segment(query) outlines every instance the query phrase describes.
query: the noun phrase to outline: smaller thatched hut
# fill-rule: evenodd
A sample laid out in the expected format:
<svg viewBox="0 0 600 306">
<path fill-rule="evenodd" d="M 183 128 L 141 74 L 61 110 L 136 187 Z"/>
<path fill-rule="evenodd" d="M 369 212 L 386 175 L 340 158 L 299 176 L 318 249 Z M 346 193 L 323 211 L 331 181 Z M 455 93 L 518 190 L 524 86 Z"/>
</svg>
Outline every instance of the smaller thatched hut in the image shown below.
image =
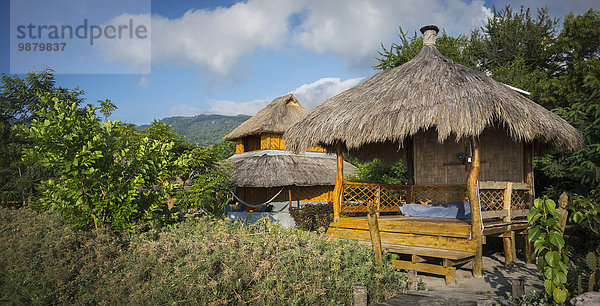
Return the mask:
<svg viewBox="0 0 600 306">
<path fill-rule="evenodd" d="M 286 129 L 304 117 L 309 111 L 301 105 L 292 93 L 275 99 L 263 109 L 222 138 L 224 140 L 236 142 L 236 154 L 229 158 L 233 167 L 230 173 L 232 183 L 236 188 L 236 196 L 245 202 L 252 204 L 259 204 L 270 200 L 274 202 L 287 201 L 291 207 L 293 202 L 300 204 L 301 201 L 314 202 L 331 202 L 333 189 L 335 184 L 336 166 L 336 156 L 325 153 L 321 147 L 308 148 L 303 154 L 295 154 L 285 150 L 285 143 L 282 136 Z M 352 171 L 354 167 L 347 163 L 343 166 Z M 245 207 L 245 210 L 254 210 L 254 207 Z"/>
</svg>

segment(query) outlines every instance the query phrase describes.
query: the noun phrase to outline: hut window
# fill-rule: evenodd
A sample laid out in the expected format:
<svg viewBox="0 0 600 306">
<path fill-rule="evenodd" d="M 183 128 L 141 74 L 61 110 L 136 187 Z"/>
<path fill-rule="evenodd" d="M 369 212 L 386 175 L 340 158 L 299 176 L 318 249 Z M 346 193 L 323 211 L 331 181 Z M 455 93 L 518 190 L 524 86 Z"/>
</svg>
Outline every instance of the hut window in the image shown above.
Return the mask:
<svg viewBox="0 0 600 306">
<path fill-rule="evenodd" d="M 260 149 L 261 140 L 259 136 L 248 136 L 244 138 L 243 142 L 244 146 L 244 152 L 255 151 Z"/>
</svg>

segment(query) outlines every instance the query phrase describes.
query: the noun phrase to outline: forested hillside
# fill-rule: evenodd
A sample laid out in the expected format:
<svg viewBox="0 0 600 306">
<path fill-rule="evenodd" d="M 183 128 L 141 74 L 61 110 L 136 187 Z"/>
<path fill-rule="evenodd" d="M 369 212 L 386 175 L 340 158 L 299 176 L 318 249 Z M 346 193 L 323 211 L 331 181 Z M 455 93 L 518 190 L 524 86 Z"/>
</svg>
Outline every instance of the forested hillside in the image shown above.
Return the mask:
<svg viewBox="0 0 600 306">
<path fill-rule="evenodd" d="M 161 121 L 172 126 L 173 127 L 173 131 L 179 135 L 184 136 L 186 141 L 191 142 L 196 142 L 202 146 L 207 146 L 219 142 L 224 135 L 232 130 L 243 122 L 250 118 L 250 116 L 243 115 L 233 116 L 229 116 L 209 114 L 202 114 L 190 117 L 178 116 L 165 118 L 160 120 Z M 140 129 L 144 129 L 150 126 L 149 124 L 139 126 Z"/>
</svg>

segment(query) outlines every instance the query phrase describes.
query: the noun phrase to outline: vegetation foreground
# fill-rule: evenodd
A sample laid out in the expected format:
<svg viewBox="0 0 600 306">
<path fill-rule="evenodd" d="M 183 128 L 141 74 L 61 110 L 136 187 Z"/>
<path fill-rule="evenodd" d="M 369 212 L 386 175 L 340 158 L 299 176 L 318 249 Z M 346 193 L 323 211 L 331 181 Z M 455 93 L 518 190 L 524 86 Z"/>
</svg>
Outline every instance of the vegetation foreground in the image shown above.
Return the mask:
<svg viewBox="0 0 600 306">
<path fill-rule="evenodd" d="M 372 252 L 368 247 L 318 234 L 261 223 L 253 225 L 230 224 L 225 220 L 210 218 L 192 218 L 169 228 L 157 229 L 151 226 L 137 229 L 138 233 L 117 233 L 104 229 L 89 232 L 72 230 L 56 213 L 38 213 L 26 208 L 16 209 L 0 208 L 0 247 L 3 251 L 0 261 L 0 304 L 165 304 L 169 303 L 210 304 L 351 304 L 353 286 L 367 286 L 371 301 L 380 301 L 401 291 L 406 287 L 407 275 L 393 270 L 389 258 L 380 269 L 373 262 Z"/>
</svg>

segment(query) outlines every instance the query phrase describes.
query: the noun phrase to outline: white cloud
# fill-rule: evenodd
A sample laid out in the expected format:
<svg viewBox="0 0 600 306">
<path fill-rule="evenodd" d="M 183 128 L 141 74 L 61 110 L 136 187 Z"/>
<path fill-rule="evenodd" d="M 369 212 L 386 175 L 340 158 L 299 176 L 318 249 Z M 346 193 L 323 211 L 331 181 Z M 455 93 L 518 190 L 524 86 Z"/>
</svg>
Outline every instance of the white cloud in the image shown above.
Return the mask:
<svg viewBox="0 0 600 306">
<path fill-rule="evenodd" d="M 298 47 L 317 52 L 332 52 L 343 57 L 349 64 L 368 69 L 373 63 L 381 44 L 388 45 L 397 40 L 398 26 L 412 32 L 427 24 L 436 24 L 450 34 L 467 34 L 473 29 L 481 25 L 490 14 L 490 9 L 486 8 L 483 0 L 401 0 L 331 0 L 327 1 L 315 0 L 250 0 L 238 3 L 228 8 L 219 8 L 212 10 L 189 10 L 182 17 L 171 19 L 158 15 L 152 16 L 152 49 L 151 56 L 153 65 L 178 63 L 185 66 L 191 65 L 199 67 L 213 77 L 228 78 L 235 75 L 241 56 L 252 54 L 256 49 L 280 50 L 284 47 Z M 108 49 L 104 50 L 108 58 L 116 60 L 128 60 L 132 66 L 148 63 L 150 55 L 144 47 L 122 41 Z M 291 29 L 290 21 L 292 17 L 299 17 L 298 23 Z M 132 17 L 125 14 L 114 19 L 119 21 Z"/>
<path fill-rule="evenodd" d="M 254 115 L 260 110 L 266 106 L 270 101 L 260 100 L 255 100 L 247 102 L 242 102 L 238 103 L 230 101 L 220 100 L 210 102 L 210 108 L 204 113 L 212 114 L 216 114 L 233 116 L 242 114 L 247 115 Z"/>
<path fill-rule="evenodd" d="M 168 116 L 186 116 L 188 117 L 203 113 L 203 110 L 199 108 L 187 105 L 188 104 L 181 104 L 183 105 L 172 106 L 169 110 Z"/>
<path fill-rule="evenodd" d="M 102 57 L 107 61 L 124 63 L 129 69 L 130 73 L 149 74 L 151 71 L 151 20 L 149 14 L 136 15 L 126 14 L 122 14 L 108 21 L 102 28 L 104 29 L 108 26 L 128 25 L 130 24 L 130 19 L 134 27 L 141 26 L 146 28 L 146 34 L 141 33 L 142 38 L 145 34 L 146 38 L 141 39 L 136 37 L 130 38 L 128 32 L 124 34 L 119 38 L 108 39 L 104 35 L 93 43 L 98 46 Z M 117 31 L 108 33 L 117 37 Z"/>
<path fill-rule="evenodd" d="M 288 30 L 288 17 L 299 8 L 296 1 L 286 1 L 252 0 L 244 3 L 238 3 L 228 8 L 218 8 L 212 11 L 204 10 L 189 10 L 181 18 L 171 19 L 159 16 L 153 16 L 153 63 L 177 61 L 187 65 L 192 64 L 207 69 L 220 76 L 230 74 L 241 56 L 252 52 L 257 48 L 275 48 L 285 41 Z"/>
<path fill-rule="evenodd" d="M 398 29 L 399 25 L 406 31 L 414 31 L 425 25 L 434 24 L 445 30 L 450 34 L 468 33 L 472 29 L 482 24 L 490 14 L 490 10 L 484 7 L 484 1 L 477 0 L 466 3 L 460 0 L 410 0 L 406 1 L 388 0 L 379 1 L 347 0 L 324 1 L 312 0 L 310 4 L 304 20 L 295 34 L 302 47 L 319 52 L 332 51 L 343 56 L 350 63 L 358 64 L 362 67 L 372 64 L 381 43 L 388 45 L 397 40 Z"/>
<path fill-rule="evenodd" d="M 312 109 L 323 102 L 327 99 L 341 92 L 354 86 L 364 78 L 358 78 L 348 79 L 343 81 L 339 78 L 322 78 L 310 84 L 304 84 L 292 91 L 301 104 L 308 109 Z M 181 110 L 178 114 L 188 113 L 188 116 L 195 114 L 202 113 L 226 115 L 254 115 L 272 101 L 258 99 L 246 102 L 237 102 L 221 100 L 212 101 L 208 110 L 202 111 L 196 108 L 189 107 L 186 105 L 170 108 L 173 114 L 175 110 Z"/>
<path fill-rule="evenodd" d="M 322 78 L 312 83 L 302 85 L 291 92 L 299 101 L 302 105 L 308 109 L 313 109 L 327 99 L 358 84 L 363 78 L 358 78 L 348 79 L 343 81 L 339 78 L 329 77 L 331 78 Z"/>
</svg>

